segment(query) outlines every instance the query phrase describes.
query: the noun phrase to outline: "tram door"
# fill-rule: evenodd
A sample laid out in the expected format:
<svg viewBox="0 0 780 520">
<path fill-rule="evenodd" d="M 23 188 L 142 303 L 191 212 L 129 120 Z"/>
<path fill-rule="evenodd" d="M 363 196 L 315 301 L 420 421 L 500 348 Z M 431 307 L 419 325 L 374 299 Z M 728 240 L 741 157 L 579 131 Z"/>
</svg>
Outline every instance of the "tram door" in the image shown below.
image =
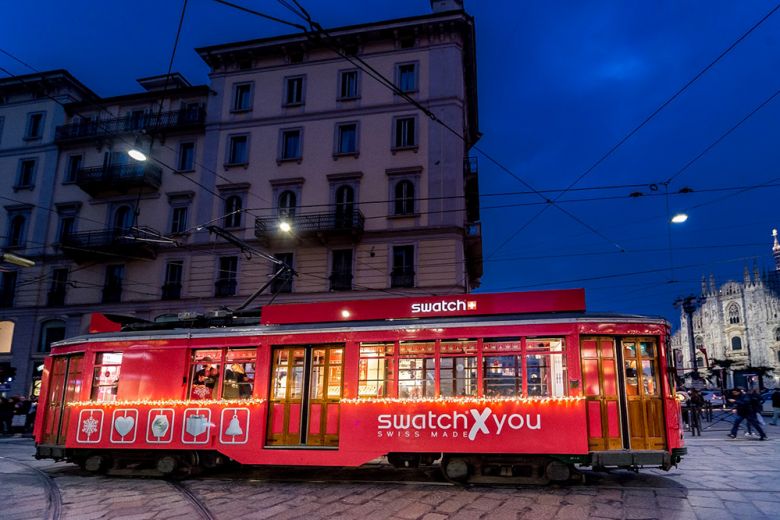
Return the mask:
<svg viewBox="0 0 780 520">
<path fill-rule="evenodd" d="M 625 383 L 630 444 L 633 449 L 665 449 L 665 440 L 663 406 L 658 369 L 658 348 L 656 340 L 649 338 L 623 338 L 621 341 Z"/>
<path fill-rule="evenodd" d="M 343 389 L 343 344 L 333 345 L 314 345 L 273 348 L 273 354 L 269 415 L 266 443 L 270 446 L 338 447 L 339 433 L 339 404 Z"/>
<path fill-rule="evenodd" d="M 68 424 L 69 420 L 70 409 L 67 405 L 68 402 L 78 400 L 83 383 L 82 371 L 83 359 L 83 353 L 66 356 L 58 356 L 53 358 L 52 368 L 50 372 L 42 436 L 42 444 L 64 445 L 67 433 L 63 426 Z"/>
<path fill-rule="evenodd" d="M 616 347 L 614 338 L 604 337 L 582 337 L 581 342 L 581 359 L 583 375 L 583 385 L 586 402 L 586 408 L 589 450 L 598 451 L 618 449 L 623 448 L 621 421 L 621 410 L 619 398 L 619 385 L 617 369 L 618 365 Z"/>
</svg>

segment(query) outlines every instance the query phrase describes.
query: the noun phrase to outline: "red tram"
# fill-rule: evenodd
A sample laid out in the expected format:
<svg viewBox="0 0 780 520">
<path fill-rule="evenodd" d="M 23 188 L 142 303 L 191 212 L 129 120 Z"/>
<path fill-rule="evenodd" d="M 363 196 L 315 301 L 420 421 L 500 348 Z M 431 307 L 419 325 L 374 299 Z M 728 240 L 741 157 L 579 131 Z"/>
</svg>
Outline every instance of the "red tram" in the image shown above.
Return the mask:
<svg viewBox="0 0 780 520">
<path fill-rule="evenodd" d="M 570 290 L 271 305 L 263 308 L 260 323 L 245 325 L 229 314 L 218 327 L 204 318 L 159 330 L 148 324 L 121 326 L 96 314 L 89 334 L 55 343 L 45 364 L 42 398 L 34 431 L 38 457 L 72 461 L 94 472 L 145 465 L 167 475 L 232 461 L 252 465 L 357 466 L 385 455 L 393 465 L 414 466 L 439 460 L 445 476 L 454 481 L 495 482 L 544 482 L 571 478 L 577 466 L 670 469 L 686 452 L 666 348 L 670 326 L 660 318 L 585 313 L 584 290 Z"/>
</svg>

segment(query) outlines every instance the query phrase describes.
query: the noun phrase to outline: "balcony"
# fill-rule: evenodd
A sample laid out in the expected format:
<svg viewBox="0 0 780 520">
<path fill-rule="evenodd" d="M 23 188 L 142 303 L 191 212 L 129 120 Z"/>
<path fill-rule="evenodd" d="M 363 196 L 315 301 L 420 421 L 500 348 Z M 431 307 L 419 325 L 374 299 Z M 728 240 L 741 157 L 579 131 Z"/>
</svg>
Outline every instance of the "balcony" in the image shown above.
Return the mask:
<svg viewBox="0 0 780 520">
<path fill-rule="evenodd" d="M 233 296 L 236 294 L 237 282 L 235 278 L 219 278 L 215 283 L 215 297 L 224 297 Z"/>
<path fill-rule="evenodd" d="M 353 276 L 351 272 L 334 272 L 329 276 L 330 284 L 330 291 L 348 291 L 352 290 L 352 282 Z"/>
<path fill-rule="evenodd" d="M 62 237 L 59 247 L 65 255 L 79 263 L 90 261 L 104 262 L 108 261 L 121 262 L 137 260 L 149 260 L 155 258 L 159 247 L 160 233 L 150 228 L 142 227 L 143 228 L 117 229 L 72 233 Z"/>
<path fill-rule="evenodd" d="M 394 269 L 391 273 L 391 288 L 410 288 L 414 287 L 414 280 L 415 272 L 407 269 Z"/>
<path fill-rule="evenodd" d="M 179 300 L 181 297 L 182 283 L 167 283 L 162 286 L 162 300 Z"/>
<path fill-rule="evenodd" d="M 47 294 L 47 306 L 62 306 L 65 304 L 66 290 L 64 289 L 56 289 L 54 290 L 50 290 Z"/>
<path fill-rule="evenodd" d="M 125 117 L 96 120 L 98 121 L 84 120 L 74 123 L 58 126 L 56 129 L 55 140 L 59 143 L 106 138 L 110 138 L 117 135 L 137 133 L 142 131 L 148 134 L 168 133 L 177 131 L 196 130 L 202 128 L 205 122 L 206 112 L 204 108 L 198 108 L 157 113 L 143 114 L 139 116 L 130 115 Z"/>
<path fill-rule="evenodd" d="M 159 189 L 162 179 L 162 170 L 153 164 L 145 163 L 137 164 L 123 164 L 79 169 L 76 176 L 76 184 L 84 191 L 94 197 L 120 195 L 130 192 L 155 192 Z"/>
<path fill-rule="evenodd" d="M 255 236 L 267 246 L 271 243 L 277 241 L 283 241 L 291 237 L 299 239 L 314 237 L 318 238 L 322 243 L 326 243 L 329 238 L 348 236 L 355 240 L 363 234 L 365 218 L 359 210 L 350 212 L 336 212 L 312 214 L 297 214 L 287 217 L 276 216 L 272 217 L 258 217 L 255 221 Z M 291 227 L 291 232 L 283 232 L 278 228 L 281 221 L 289 223 Z"/>
</svg>

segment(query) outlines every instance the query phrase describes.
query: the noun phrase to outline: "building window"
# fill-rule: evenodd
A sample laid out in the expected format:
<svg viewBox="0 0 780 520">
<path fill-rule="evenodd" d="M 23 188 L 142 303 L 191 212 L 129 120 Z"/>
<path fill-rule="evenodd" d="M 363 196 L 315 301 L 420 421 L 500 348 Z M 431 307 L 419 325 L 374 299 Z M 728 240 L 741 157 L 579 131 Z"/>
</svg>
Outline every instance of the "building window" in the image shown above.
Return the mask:
<svg viewBox="0 0 780 520">
<path fill-rule="evenodd" d="M 361 343 L 360 347 L 359 370 L 359 385 L 358 398 L 373 398 L 390 396 L 395 389 L 394 353 L 395 349 L 394 343 Z"/>
<path fill-rule="evenodd" d="M 238 228 L 241 226 L 242 216 L 242 200 L 240 196 L 236 195 L 232 195 L 225 199 L 223 224 L 225 228 Z"/>
<path fill-rule="evenodd" d="M 181 206 L 172 208 L 170 234 L 180 234 L 185 232 L 187 228 L 187 221 L 188 207 L 184 206 Z"/>
<path fill-rule="evenodd" d="M 40 327 L 40 333 L 38 347 L 38 352 L 45 353 L 50 352 L 52 343 L 63 340 L 65 338 L 66 330 L 66 323 L 62 320 L 49 320 L 42 323 Z"/>
<path fill-rule="evenodd" d="M 4 126 L 5 118 L 4 116 L 0 116 L 0 145 L 2 142 L 2 137 Z M 0 96 L 0 106 L 2 103 L 2 96 Z"/>
<path fill-rule="evenodd" d="M 775 329 L 775 341 L 776 341 L 780 342 L 780 328 L 776 328 L 778 329 Z"/>
<path fill-rule="evenodd" d="M 294 77 L 289 77 L 284 79 L 285 89 L 284 106 L 295 106 L 304 104 L 304 76 L 298 76 Z"/>
<path fill-rule="evenodd" d="M 234 86 L 234 95 L 232 109 L 233 112 L 248 111 L 252 109 L 252 83 L 240 83 L 235 85 Z"/>
<path fill-rule="evenodd" d="M 183 261 L 179 260 L 175 261 L 171 261 L 166 264 L 165 279 L 162 289 L 162 300 L 177 300 L 181 298 L 181 294 L 183 274 Z"/>
<path fill-rule="evenodd" d="M 730 324 L 736 324 L 740 323 L 740 309 L 737 304 L 733 303 L 728 308 L 728 316 Z"/>
<path fill-rule="evenodd" d="M 358 71 L 356 70 L 347 70 L 345 71 L 341 71 L 339 75 L 339 100 L 349 100 L 359 98 Z"/>
<path fill-rule="evenodd" d="M 179 172 L 194 171 L 195 143 L 193 142 L 184 142 L 179 144 L 179 150 L 177 164 L 177 169 Z"/>
<path fill-rule="evenodd" d="M 290 129 L 281 131 L 280 156 L 280 160 L 297 160 L 301 159 L 302 131 L 299 129 Z"/>
<path fill-rule="evenodd" d="M 358 150 L 358 127 L 357 123 L 343 123 L 336 126 L 336 155 L 344 155 L 357 154 Z"/>
<path fill-rule="evenodd" d="M 292 293 L 292 273 L 290 270 L 286 270 L 273 280 L 270 288 L 271 294 L 284 293 Z M 293 267 L 293 253 L 280 253 L 274 255 L 274 257 L 292 269 Z M 278 270 L 278 266 L 274 266 L 274 270 Z"/>
<path fill-rule="evenodd" d="M 278 215 L 281 217 L 294 217 L 296 213 L 296 204 L 297 204 L 295 191 L 285 190 L 278 196 Z"/>
<path fill-rule="evenodd" d="M 12 352 L 14 331 L 15 327 L 15 323 L 12 321 L 0 321 L 0 354 L 7 354 Z"/>
<path fill-rule="evenodd" d="M 393 142 L 394 144 L 393 149 L 400 149 L 413 148 L 417 146 L 416 133 L 416 117 L 402 117 L 394 119 L 394 135 Z"/>
<path fill-rule="evenodd" d="M 414 246 L 409 245 L 403 246 L 393 246 L 392 253 L 391 287 L 395 288 L 414 287 Z"/>
<path fill-rule="evenodd" d="M 62 244 L 66 242 L 69 237 L 74 233 L 75 229 L 75 217 L 70 215 L 66 216 L 62 215 L 64 216 L 60 216 L 60 222 L 58 236 L 58 243 Z"/>
<path fill-rule="evenodd" d="M 352 271 L 353 257 L 353 253 L 352 249 L 345 249 L 341 250 L 334 250 L 332 253 L 332 262 L 330 280 L 330 291 L 347 291 L 352 290 L 352 282 L 353 276 Z"/>
<path fill-rule="evenodd" d="M 24 247 L 26 240 L 27 217 L 25 215 L 18 214 L 12 215 L 9 224 L 9 230 L 7 240 L 7 247 L 12 248 L 20 248 Z"/>
<path fill-rule="evenodd" d="M 51 284 L 47 300 L 49 306 L 61 306 L 65 304 L 65 300 L 68 278 L 68 268 L 56 268 L 52 270 L 51 280 Z"/>
<path fill-rule="evenodd" d="M 28 119 L 26 131 L 25 135 L 25 139 L 38 139 L 42 137 L 43 131 L 44 113 L 32 113 L 28 115 Z"/>
<path fill-rule="evenodd" d="M 415 190 L 414 183 L 410 180 L 402 180 L 396 183 L 394 191 L 394 215 L 412 215 L 415 211 Z"/>
<path fill-rule="evenodd" d="M 215 283 L 215 297 L 222 297 L 235 296 L 237 288 L 238 257 L 235 256 L 219 257 L 219 269 L 217 279 Z"/>
<path fill-rule="evenodd" d="M 0 307 L 11 307 L 13 306 L 17 280 L 17 271 L 6 271 L 4 272 L 0 272 Z"/>
<path fill-rule="evenodd" d="M 76 182 L 78 172 L 82 165 L 83 157 L 80 153 L 77 155 L 72 155 L 68 156 L 67 162 L 64 182 L 69 183 Z"/>
<path fill-rule="evenodd" d="M 741 337 L 737 336 L 736 336 L 731 339 L 731 345 L 732 351 L 741 351 L 742 349 L 742 342 Z"/>
<path fill-rule="evenodd" d="M 397 86 L 400 91 L 406 93 L 416 92 L 418 90 L 417 71 L 417 63 L 405 63 L 396 65 Z"/>
<path fill-rule="evenodd" d="M 340 185 L 335 192 L 335 226 L 338 228 L 352 228 L 355 211 L 354 203 L 355 199 L 354 189 L 349 185 Z"/>
<path fill-rule="evenodd" d="M 19 161 L 19 168 L 16 186 L 14 187 L 17 189 L 31 189 L 34 185 L 34 178 L 36 167 L 36 159 L 23 159 Z"/>
<path fill-rule="evenodd" d="M 91 392 L 91 400 L 99 402 L 111 402 L 116 401 L 117 397 L 120 375 L 122 359 L 122 353 L 108 353 L 105 352 L 96 354 L 94 373 Z"/>
<path fill-rule="evenodd" d="M 123 205 L 115 209 L 113 223 L 113 230 L 115 234 L 125 234 L 133 227 L 134 213 L 129 205 Z"/>
<path fill-rule="evenodd" d="M 228 146 L 227 165 L 243 165 L 248 163 L 248 135 L 235 135 L 229 137 Z"/>
<path fill-rule="evenodd" d="M 124 265 L 110 265 L 106 267 L 106 272 L 102 300 L 103 303 L 116 303 L 121 302 L 122 290 L 124 274 Z"/>
</svg>

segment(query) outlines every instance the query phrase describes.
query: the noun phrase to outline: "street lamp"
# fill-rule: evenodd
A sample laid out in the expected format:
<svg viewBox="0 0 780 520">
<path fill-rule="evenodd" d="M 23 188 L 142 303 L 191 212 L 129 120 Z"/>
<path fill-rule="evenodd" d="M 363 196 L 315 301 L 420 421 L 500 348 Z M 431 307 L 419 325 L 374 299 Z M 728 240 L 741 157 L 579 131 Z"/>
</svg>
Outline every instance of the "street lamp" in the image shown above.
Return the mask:
<svg viewBox="0 0 780 520">
<path fill-rule="evenodd" d="M 35 261 L 9 253 L 2 253 L 0 256 L 0 262 L 8 263 L 22 267 L 26 267 L 27 268 L 35 266 Z"/>
<path fill-rule="evenodd" d="M 701 303 L 703 303 L 704 299 L 703 297 L 696 297 L 691 295 L 684 298 L 679 298 L 673 303 L 677 307 L 681 307 L 686 314 L 688 334 L 688 338 L 692 367 L 692 380 L 699 380 L 696 350 L 694 339 L 693 324 L 693 314 Z"/>
</svg>

